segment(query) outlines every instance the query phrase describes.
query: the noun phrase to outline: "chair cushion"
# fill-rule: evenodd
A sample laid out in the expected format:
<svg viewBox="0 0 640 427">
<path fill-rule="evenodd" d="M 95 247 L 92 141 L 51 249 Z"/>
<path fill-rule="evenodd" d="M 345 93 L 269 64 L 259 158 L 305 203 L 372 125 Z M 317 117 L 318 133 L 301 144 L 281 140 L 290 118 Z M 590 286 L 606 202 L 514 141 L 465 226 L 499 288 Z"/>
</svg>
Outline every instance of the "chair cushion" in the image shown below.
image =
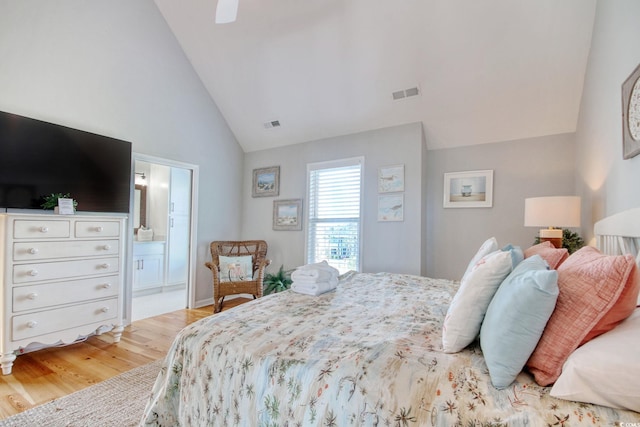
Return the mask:
<svg viewBox="0 0 640 427">
<path fill-rule="evenodd" d="M 248 255 L 244 256 L 219 256 L 220 274 L 220 282 L 249 281 L 253 280 L 252 276 L 253 274 L 253 265 L 252 256 Z"/>
</svg>

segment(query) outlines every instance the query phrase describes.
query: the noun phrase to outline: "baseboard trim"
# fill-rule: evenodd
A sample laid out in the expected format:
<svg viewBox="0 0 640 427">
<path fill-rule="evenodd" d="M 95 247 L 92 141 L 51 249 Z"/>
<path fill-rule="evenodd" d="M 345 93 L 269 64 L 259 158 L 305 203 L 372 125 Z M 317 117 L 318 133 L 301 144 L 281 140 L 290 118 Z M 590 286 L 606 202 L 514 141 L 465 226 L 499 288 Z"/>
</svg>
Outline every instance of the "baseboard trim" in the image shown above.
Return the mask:
<svg viewBox="0 0 640 427">
<path fill-rule="evenodd" d="M 214 304 L 213 297 L 201 300 L 197 300 L 194 307 L 192 308 L 200 308 L 205 306 L 212 305 Z M 228 301 L 233 299 L 242 297 L 243 298 L 253 298 L 253 296 L 249 294 L 239 294 L 235 295 L 226 296 L 224 301 Z"/>
</svg>

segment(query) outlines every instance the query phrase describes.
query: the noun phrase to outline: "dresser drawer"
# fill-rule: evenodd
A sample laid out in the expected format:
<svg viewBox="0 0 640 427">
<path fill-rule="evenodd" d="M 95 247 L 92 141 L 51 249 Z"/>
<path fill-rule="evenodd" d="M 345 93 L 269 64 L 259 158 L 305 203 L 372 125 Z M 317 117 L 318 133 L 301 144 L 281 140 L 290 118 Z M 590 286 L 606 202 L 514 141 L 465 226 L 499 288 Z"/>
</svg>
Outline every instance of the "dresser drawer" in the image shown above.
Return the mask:
<svg viewBox="0 0 640 427">
<path fill-rule="evenodd" d="M 13 280 L 14 284 L 37 282 L 49 280 L 61 279 L 102 274 L 103 275 L 117 273 L 119 270 L 119 260 L 116 256 L 111 258 L 100 258 L 84 260 L 63 261 L 44 263 L 33 263 L 13 266 Z"/>
<path fill-rule="evenodd" d="M 119 240 L 105 240 L 83 241 L 71 241 L 55 242 L 49 241 L 27 242 L 22 242 L 14 243 L 13 250 L 13 260 L 18 261 L 39 260 L 61 258 L 98 256 L 118 255 L 119 250 Z"/>
<path fill-rule="evenodd" d="M 110 299 L 56 309 L 21 315 L 12 317 L 12 340 L 15 341 L 86 325 L 97 322 L 106 321 L 113 319 L 115 320 L 118 316 L 117 298 Z"/>
<path fill-rule="evenodd" d="M 70 237 L 70 222 L 65 220 L 56 221 L 55 220 L 14 220 L 14 239 L 35 239 L 33 238 L 42 239 L 65 238 Z"/>
<path fill-rule="evenodd" d="M 120 234 L 120 222 L 114 221 L 76 221 L 75 226 L 75 237 L 80 238 L 85 238 L 118 237 Z"/>
<path fill-rule="evenodd" d="M 119 276 L 115 275 L 113 276 L 75 280 L 63 282 L 51 283 L 37 285 L 19 286 L 13 288 L 13 311 L 18 312 L 22 311 L 56 306 L 84 301 L 117 296 L 119 289 L 118 285 L 119 281 Z"/>
</svg>

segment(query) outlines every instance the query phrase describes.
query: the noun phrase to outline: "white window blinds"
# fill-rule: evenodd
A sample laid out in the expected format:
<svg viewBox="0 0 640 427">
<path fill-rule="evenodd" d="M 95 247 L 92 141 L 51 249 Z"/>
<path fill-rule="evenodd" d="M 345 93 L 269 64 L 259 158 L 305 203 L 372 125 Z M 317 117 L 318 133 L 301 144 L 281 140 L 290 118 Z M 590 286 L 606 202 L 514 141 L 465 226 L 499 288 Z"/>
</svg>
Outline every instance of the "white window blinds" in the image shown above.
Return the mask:
<svg viewBox="0 0 640 427">
<path fill-rule="evenodd" d="M 316 163 L 308 165 L 308 194 L 307 263 L 313 263 L 325 260 L 342 273 L 351 270 L 360 271 L 361 235 L 360 237 L 361 222 L 360 213 L 361 195 L 362 157 L 331 162 Z"/>
</svg>

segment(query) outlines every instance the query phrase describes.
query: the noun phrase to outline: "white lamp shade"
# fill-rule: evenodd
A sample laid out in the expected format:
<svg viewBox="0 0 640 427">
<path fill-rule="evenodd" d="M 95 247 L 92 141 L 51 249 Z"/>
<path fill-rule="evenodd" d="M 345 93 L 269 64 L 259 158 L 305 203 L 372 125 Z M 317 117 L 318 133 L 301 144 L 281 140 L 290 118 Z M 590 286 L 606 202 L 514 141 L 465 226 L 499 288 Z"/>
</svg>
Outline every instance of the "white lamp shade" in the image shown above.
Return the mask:
<svg viewBox="0 0 640 427">
<path fill-rule="evenodd" d="M 555 196 L 553 197 L 543 197 L 529 198 L 525 199 L 525 215 L 524 226 L 549 227 L 580 227 L 581 198 L 577 196 Z"/>
</svg>

